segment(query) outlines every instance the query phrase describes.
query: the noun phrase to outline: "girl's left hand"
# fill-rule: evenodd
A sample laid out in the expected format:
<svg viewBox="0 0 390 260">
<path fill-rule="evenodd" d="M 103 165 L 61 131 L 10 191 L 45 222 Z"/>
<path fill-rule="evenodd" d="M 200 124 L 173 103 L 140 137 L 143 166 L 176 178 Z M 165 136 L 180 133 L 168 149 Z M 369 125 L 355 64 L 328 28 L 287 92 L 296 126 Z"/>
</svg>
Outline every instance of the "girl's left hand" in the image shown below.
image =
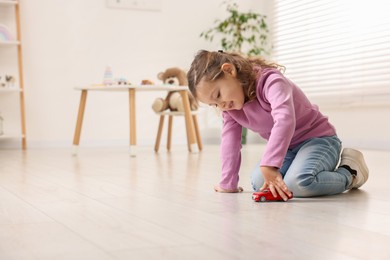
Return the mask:
<svg viewBox="0 0 390 260">
<path fill-rule="evenodd" d="M 275 198 L 276 197 L 278 193 L 285 201 L 289 198 L 286 196 L 291 196 L 291 193 L 283 180 L 281 173 L 279 172 L 277 168 L 273 167 L 265 166 L 261 166 L 261 171 L 263 175 L 264 179 L 264 185 L 259 189 L 262 191 L 266 189 L 269 189 Z"/>
</svg>

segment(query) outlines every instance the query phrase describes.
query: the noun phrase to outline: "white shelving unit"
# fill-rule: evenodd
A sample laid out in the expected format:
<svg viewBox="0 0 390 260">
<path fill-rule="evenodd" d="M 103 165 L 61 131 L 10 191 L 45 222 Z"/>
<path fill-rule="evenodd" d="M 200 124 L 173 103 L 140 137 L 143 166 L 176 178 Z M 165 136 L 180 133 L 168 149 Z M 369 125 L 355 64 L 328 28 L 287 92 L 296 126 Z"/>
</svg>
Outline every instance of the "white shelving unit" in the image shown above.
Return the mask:
<svg viewBox="0 0 390 260">
<path fill-rule="evenodd" d="M 10 139 L 21 138 L 22 149 L 26 149 L 26 137 L 25 108 L 24 87 L 23 74 L 22 51 L 21 41 L 20 18 L 20 5 L 18 1 L 14 0 L 0 0 L 0 8 L 2 12 L 14 12 L 14 20 L 15 32 L 10 33 L 15 33 L 15 40 L 7 41 L 2 41 L 0 38 L 0 45 L 1 51 L 7 51 L 7 48 L 17 48 L 17 53 L 15 58 L 17 62 L 17 69 L 18 75 L 16 75 L 17 81 L 16 87 L 10 87 L 6 88 L 0 87 L 0 94 L 2 99 L 15 98 L 15 95 L 11 93 L 15 93 L 19 100 L 20 114 L 20 133 L 8 133 L 6 132 L 2 135 L 0 135 L 0 139 Z M 0 102 L 0 110 L 4 108 Z M 0 16 L 0 23 L 4 22 Z M 2 60 L 0 60 L 0 64 L 5 67 L 5 64 L 1 64 Z M 5 94 L 10 93 L 10 96 Z M 4 73 L 1 70 L 0 73 Z M 1 142 L 0 147 L 1 149 Z"/>
</svg>

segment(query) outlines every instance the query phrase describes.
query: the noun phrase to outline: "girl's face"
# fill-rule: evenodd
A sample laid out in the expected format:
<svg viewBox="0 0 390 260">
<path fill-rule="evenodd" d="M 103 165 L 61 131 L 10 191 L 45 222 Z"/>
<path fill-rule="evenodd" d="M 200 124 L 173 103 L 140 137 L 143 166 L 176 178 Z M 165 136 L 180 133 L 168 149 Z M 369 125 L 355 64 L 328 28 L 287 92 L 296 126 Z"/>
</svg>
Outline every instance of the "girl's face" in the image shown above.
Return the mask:
<svg viewBox="0 0 390 260">
<path fill-rule="evenodd" d="M 220 108 L 222 111 L 235 110 L 239 110 L 243 107 L 245 98 L 243 89 L 240 83 L 236 77 L 236 70 L 232 64 L 226 63 L 222 65 L 222 69 L 224 73 L 224 78 L 212 81 L 206 81 L 205 82 L 203 78 L 199 83 L 196 89 L 198 100 L 203 103 Z"/>
</svg>

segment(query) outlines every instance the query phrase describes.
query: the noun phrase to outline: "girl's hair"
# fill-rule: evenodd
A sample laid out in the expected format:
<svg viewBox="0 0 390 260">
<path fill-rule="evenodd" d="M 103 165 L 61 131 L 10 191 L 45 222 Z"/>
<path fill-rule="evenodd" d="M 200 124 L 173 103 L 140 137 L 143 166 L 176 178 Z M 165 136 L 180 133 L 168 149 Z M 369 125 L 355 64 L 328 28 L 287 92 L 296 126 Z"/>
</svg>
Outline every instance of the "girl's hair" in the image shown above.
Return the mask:
<svg viewBox="0 0 390 260">
<path fill-rule="evenodd" d="M 255 86 L 259 71 L 261 72 L 261 68 L 273 68 L 281 70 L 285 68 L 275 63 L 268 62 L 260 57 L 246 58 L 236 53 L 228 53 L 220 51 L 216 52 L 211 52 L 204 50 L 200 50 L 196 55 L 187 74 L 189 88 L 193 96 L 197 99 L 196 92 L 196 88 L 201 80 L 212 81 L 220 79 L 224 77 L 224 73 L 221 68 L 224 63 L 228 63 L 233 64 L 237 72 L 237 78 L 244 90 L 245 102 L 252 100 L 256 97 Z M 255 70 L 254 67 L 259 67 L 260 70 Z"/>
</svg>

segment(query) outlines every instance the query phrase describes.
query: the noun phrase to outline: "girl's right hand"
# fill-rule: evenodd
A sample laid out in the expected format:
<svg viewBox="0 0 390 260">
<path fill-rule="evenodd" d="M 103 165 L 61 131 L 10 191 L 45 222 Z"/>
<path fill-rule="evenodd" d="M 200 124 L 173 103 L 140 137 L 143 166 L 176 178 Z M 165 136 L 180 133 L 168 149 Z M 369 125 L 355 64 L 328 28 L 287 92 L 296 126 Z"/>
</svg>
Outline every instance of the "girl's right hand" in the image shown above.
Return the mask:
<svg viewBox="0 0 390 260">
<path fill-rule="evenodd" d="M 228 189 L 224 189 L 219 186 L 220 185 L 216 185 L 215 184 L 214 189 L 216 192 L 225 193 L 238 193 L 243 191 L 243 188 L 242 187 L 238 187 L 237 189 L 232 190 Z"/>
<path fill-rule="evenodd" d="M 292 195 L 284 181 L 282 176 L 280 172 L 276 168 L 272 167 L 265 166 L 261 166 L 261 171 L 263 175 L 264 179 L 264 185 L 260 188 L 260 192 L 266 189 L 270 190 L 274 197 L 276 197 L 277 193 L 283 198 L 283 200 L 287 201 L 288 197 Z"/>
</svg>

